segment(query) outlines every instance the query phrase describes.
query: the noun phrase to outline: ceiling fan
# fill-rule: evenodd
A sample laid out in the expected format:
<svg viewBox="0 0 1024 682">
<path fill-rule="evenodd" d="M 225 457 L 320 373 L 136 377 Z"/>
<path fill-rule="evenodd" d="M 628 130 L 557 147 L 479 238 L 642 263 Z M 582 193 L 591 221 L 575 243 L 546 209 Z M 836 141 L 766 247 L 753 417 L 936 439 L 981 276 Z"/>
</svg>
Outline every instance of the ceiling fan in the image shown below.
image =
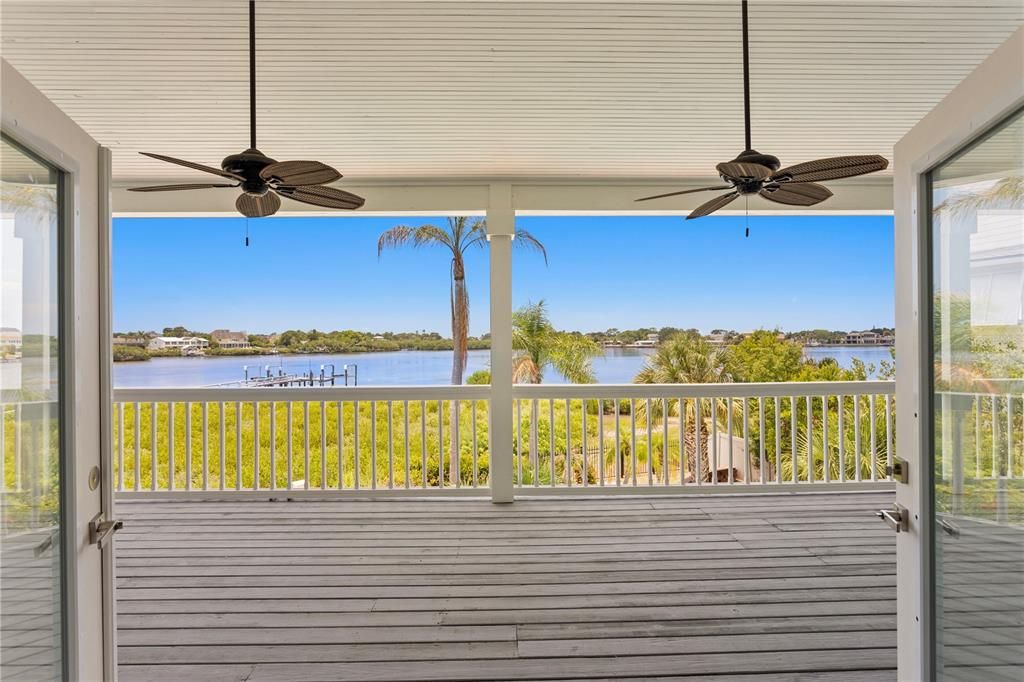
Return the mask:
<svg viewBox="0 0 1024 682">
<path fill-rule="evenodd" d="M 304 203 L 327 208 L 353 210 L 363 205 L 364 199 L 354 194 L 325 185 L 343 177 L 336 169 L 318 161 L 300 160 L 279 162 L 265 155 L 256 148 L 255 117 L 255 0 L 249 0 L 249 13 L 250 147 L 240 153 L 227 156 L 218 168 L 158 154 L 139 152 L 148 157 L 217 175 L 235 183 L 193 183 L 129 188 L 130 191 L 145 192 L 187 190 L 213 188 L 241 188 L 242 192 L 236 200 L 237 211 L 247 217 L 263 217 L 273 215 L 281 206 L 280 196 Z"/>
<path fill-rule="evenodd" d="M 703 191 L 731 190 L 699 206 L 688 215 L 687 219 L 703 217 L 721 209 L 740 196 L 757 194 L 773 202 L 798 206 L 812 206 L 832 196 L 832 191 L 817 182 L 861 175 L 883 170 L 888 166 L 888 160 L 878 155 L 838 156 L 800 163 L 780 169 L 780 160 L 772 155 L 758 153 L 751 145 L 748 18 L 747 0 L 742 0 L 742 13 L 745 137 L 745 150 L 731 161 L 717 164 L 716 168 L 723 181 L 728 184 L 673 192 L 640 198 L 635 201 L 643 201 Z"/>
</svg>

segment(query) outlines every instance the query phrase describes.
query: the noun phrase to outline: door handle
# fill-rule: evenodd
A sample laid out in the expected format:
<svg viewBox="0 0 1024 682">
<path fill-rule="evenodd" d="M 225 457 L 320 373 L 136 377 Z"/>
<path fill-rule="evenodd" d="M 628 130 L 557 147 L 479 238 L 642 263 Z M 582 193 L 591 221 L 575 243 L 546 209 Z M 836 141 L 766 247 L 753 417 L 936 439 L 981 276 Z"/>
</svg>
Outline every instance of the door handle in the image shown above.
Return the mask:
<svg viewBox="0 0 1024 682">
<path fill-rule="evenodd" d="M 958 539 L 960 536 L 960 529 L 945 519 L 938 519 L 937 524 L 947 535 L 954 539 Z"/>
<path fill-rule="evenodd" d="M 94 517 L 89 523 L 90 543 L 95 545 L 102 550 L 107 542 L 111 539 L 114 533 L 123 528 L 123 522 L 119 520 L 106 520 L 102 512 Z"/>
<path fill-rule="evenodd" d="M 891 509 L 882 509 L 874 512 L 875 516 L 881 519 L 897 533 L 909 531 L 909 515 L 907 509 L 898 504 L 894 504 Z"/>
</svg>

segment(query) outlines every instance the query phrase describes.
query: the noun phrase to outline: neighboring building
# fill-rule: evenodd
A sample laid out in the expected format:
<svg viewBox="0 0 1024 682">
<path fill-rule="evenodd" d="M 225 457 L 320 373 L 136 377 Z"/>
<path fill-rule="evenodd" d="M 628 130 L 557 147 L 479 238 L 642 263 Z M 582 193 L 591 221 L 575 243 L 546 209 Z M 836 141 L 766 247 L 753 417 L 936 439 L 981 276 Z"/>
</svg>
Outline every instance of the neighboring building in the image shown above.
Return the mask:
<svg viewBox="0 0 1024 682">
<path fill-rule="evenodd" d="M 209 347 L 209 342 L 205 339 L 198 337 L 173 337 L 159 336 L 150 340 L 147 346 L 147 350 L 157 350 L 178 349 L 182 350 L 201 349 L 205 349 Z"/>
<path fill-rule="evenodd" d="M 244 331 L 233 331 L 220 329 L 212 331 L 211 336 L 218 344 L 221 348 L 228 349 L 246 349 L 252 347 L 248 339 L 248 334 Z"/>
<path fill-rule="evenodd" d="M 20 349 L 22 345 L 22 334 L 19 329 L 11 327 L 0 327 L 0 350 L 10 351 Z"/>
<path fill-rule="evenodd" d="M 848 332 L 844 338 L 844 343 L 851 345 L 876 345 L 880 343 L 881 335 L 872 331 L 863 331 L 861 332 Z"/>
<path fill-rule="evenodd" d="M 646 334 L 646 338 L 637 341 L 631 345 L 634 347 L 656 347 L 659 342 L 659 335 L 656 333 Z"/>
<path fill-rule="evenodd" d="M 145 348 L 149 344 L 150 339 L 144 336 L 114 335 L 112 342 L 114 346 L 131 346 Z"/>
</svg>

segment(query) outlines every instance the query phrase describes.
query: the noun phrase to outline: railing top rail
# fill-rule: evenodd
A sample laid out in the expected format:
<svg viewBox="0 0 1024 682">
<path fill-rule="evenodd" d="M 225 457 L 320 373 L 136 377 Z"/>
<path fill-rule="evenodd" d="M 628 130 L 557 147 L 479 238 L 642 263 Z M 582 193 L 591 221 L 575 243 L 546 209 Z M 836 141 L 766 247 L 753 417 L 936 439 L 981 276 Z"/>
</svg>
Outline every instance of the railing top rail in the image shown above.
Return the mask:
<svg viewBox="0 0 1024 682">
<path fill-rule="evenodd" d="M 577 398 L 600 399 L 646 398 L 778 397 L 803 396 L 866 395 L 895 395 L 895 381 L 853 381 L 848 382 L 783 382 L 759 383 L 683 384 L 518 384 L 513 387 L 513 397 L 523 399 L 554 399 Z"/>
<path fill-rule="evenodd" d="M 120 402 L 270 402 L 336 401 L 439 400 L 443 399 L 476 400 L 487 400 L 490 394 L 490 387 L 485 385 L 467 385 L 461 386 L 437 385 L 433 386 L 290 387 L 246 387 L 228 388 L 206 387 L 184 388 L 118 388 L 113 390 L 113 401 Z"/>
</svg>

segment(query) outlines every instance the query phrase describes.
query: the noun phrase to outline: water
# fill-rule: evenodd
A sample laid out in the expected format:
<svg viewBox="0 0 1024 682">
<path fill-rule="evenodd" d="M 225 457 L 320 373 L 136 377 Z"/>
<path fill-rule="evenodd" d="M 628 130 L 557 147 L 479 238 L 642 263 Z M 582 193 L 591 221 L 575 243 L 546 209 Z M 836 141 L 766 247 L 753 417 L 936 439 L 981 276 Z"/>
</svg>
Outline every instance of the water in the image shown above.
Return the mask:
<svg viewBox="0 0 1024 682">
<path fill-rule="evenodd" d="M 358 364 L 359 385 L 389 386 L 400 385 L 441 385 L 450 383 L 452 353 L 448 351 L 402 351 L 394 352 L 308 355 L 245 356 L 212 356 L 196 358 L 156 358 L 146 362 L 130 362 L 114 363 L 114 384 L 118 387 L 195 387 L 238 381 L 244 378 L 244 366 L 249 365 L 251 375 L 264 372 L 265 366 L 270 365 L 272 372 L 303 373 L 311 369 L 318 374 L 322 364 L 334 364 L 338 373 L 345 364 Z M 654 349 L 605 349 L 604 355 L 592 363 L 599 384 L 630 383 Z M 879 360 L 889 360 L 889 349 L 882 347 L 821 347 L 805 348 L 805 357 L 817 360 L 832 356 L 842 367 L 849 367 L 855 358 L 877 365 Z M 489 367 L 489 350 L 469 351 L 466 376 Z M 565 383 L 564 377 L 549 369 L 544 375 L 544 383 Z"/>
</svg>

